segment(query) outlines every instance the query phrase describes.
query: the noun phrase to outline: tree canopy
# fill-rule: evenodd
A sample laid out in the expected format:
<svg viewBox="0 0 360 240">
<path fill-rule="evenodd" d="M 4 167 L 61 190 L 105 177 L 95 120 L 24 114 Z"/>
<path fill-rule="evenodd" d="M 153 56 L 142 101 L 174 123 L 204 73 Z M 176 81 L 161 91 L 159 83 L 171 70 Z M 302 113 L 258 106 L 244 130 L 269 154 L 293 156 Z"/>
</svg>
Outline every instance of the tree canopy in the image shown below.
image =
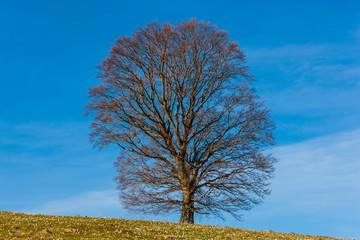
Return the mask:
<svg viewBox="0 0 360 240">
<path fill-rule="evenodd" d="M 131 210 L 155 213 L 172 212 L 181 212 L 180 222 L 194 223 L 194 214 L 214 214 L 218 216 L 224 211 L 240 218 L 240 210 L 248 210 L 254 205 L 260 203 L 265 195 L 269 193 L 268 181 L 273 172 L 274 157 L 263 152 L 266 148 L 274 144 L 273 132 L 275 125 L 270 117 L 270 112 L 259 98 L 252 86 L 254 78 L 248 71 L 244 55 L 237 43 L 231 41 L 227 32 L 220 30 L 213 25 L 192 19 L 176 25 L 152 23 L 134 32 L 132 36 L 118 37 L 107 58 L 101 62 L 98 78 L 101 82 L 99 86 L 92 87 L 89 92 L 90 98 L 87 108 L 90 114 L 94 114 L 91 137 L 94 146 L 103 148 L 113 144 L 119 147 L 120 155 L 116 162 L 118 174 L 115 179 L 118 184 L 121 199 L 125 207 Z"/>
</svg>

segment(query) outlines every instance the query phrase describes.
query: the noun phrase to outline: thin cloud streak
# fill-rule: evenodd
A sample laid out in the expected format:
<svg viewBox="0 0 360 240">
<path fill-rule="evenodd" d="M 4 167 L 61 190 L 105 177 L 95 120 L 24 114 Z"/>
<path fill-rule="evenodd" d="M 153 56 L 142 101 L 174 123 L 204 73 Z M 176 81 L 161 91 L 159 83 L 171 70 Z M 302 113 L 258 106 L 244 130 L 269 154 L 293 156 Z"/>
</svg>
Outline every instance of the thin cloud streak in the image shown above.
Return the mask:
<svg viewBox="0 0 360 240">
<path fill-rule="evenodd" d="M 103 190 L 101 191 L 90 191 L 78 194 L 74 196 L 48 202 L 37 208 L 33 209 L 23 209 L 22 211 L 26 213 L 39 214 L 62 215 L 76 215 L 78 214 L 84 216 L 105 216 L 110 217 L 115 215 L 120 218 L 122 215 L 118 213 L 124 212 L 116 196 L 117 196 L 116 190 Z M 112 213 L 116 212 L 116 214 Z"/>
<path fill-rule="evenodd" d="M 173 222 L 178 220 L 178 216 L 173 214 L 171 215 L 166 215 L 138 214 L 132 213 L 123 208 L 118 196 L 119 192 L 113 189 L 107 189 L 109 190 L 88 191 L 77 194 L 76 195 L 47 202 L 38 207 L 21 209 L 20 212 L 32 214 L 61 215 L 69 215 L 73 216 L 77 215 L 95 217 L 110 217 L 131 219 L 150 220 L 173 221 Z"/>
<path fill-rule="evenodd" d="M 278 231 L 289 232 L 293 231 L 306 234 L 327 235 L 338 237 L 360 237 L 359 233 L 354 231 L 360 224 L 360 207 L 357 202 L 360 197 L 360 179 L 359 175 L 360 169 L 360 129 L 325 136 L 294 144 L 274 148 L 272 152 L 280 159 L 276 167 L 275 177 L 271 184 L 273 191 L 270 197 L 266 199 L 263 205 L 247 213 L 244 218 L 244 224 L 249 228 L 255 228 L 266 230 L 272 229 Z M 303 221 L 312 222 L 314 224 L 298 224 Z M 348 232 L 347 236 L 341 235 L 341 232 Z"/>
<path fill-rule="evenodd" d="M 306 193 L 312 193 L 329 196 L 328 200 L 325 204 L 330 204 L 332 200 L 342 199 L 345 202 L 354 200 L 354 196 L 360 197 L 360 190 L 358 187 L 359 181 L 360 163 L 359 159 L 360 151 L 360 130 L 351 131 L 317 138 L 293 145 L 275 148 L 273 153 L 281 159 L 277 167 L 277 174 L 273 182 L 274 191 L 289 192 L 289 191 L 296 192 L 303 191 Z M 318 204 L 319 202 L 324 205 L 324 202 L 318 198 L 307 198 L 305 193 L 303 202 Z M 352 194 L 343 194 L 339 195 L 339 192 Z"/>
<path fill-rule="evenodd" d="M 244 221 L 239 223 L 226 216 L 226 222 L 204 218 L 198 218 L 199 222 L 205 224 L 213 224 L 261 230 L 271 230 L 283 232 L 294 232 L 306 234 L 325 235 L 350 238 L 359 237 L 355 231 L 359 225 L 360 208 L 357 202 L 360 197 L 359 180 L 360 164 L 359 158 L 360 154 L 360 129 L 344 132 L 312 139 L 303 142 L 277 147 L 271 150 L 276 157 L 280 159 L 276 166 L 275 178 L 271 181 L 272 194 L 264 200 L 264 204 L 244 213 Z M 104 190 L 87 190 L 71 196 L 50 200 L 37 207 L 27 208 L 20 210 L 29 213 L 36 213 L 66 215 L 73 215 L 77 214 L 91 216 L 145 219 L 154 219 L 172 221 L 177 221 L 177 215 L 160 216 L 132 214 L 123 209 L 118 199 L 119 191 L 108 189 Z M 302 222 L 311 222 L 314 224 L 298 224 Z M 349 232 L 345 237 L 341 232 Z"/>
<path fill-rule="evenodd" d="M 323 43 L 325 44 L 290 45 L 280 46 L 276 48 L 269 48 L 245 49 L 245 53 L 248 59 L 248 65 L 251 66 L 251 71 L 256 77 L 255 87 L 272 111 L 275 120 L 278 126 L 277 132 L 278 140 L 284 143 L 301 141 L 315 137 L 330 134 L 336 131 L 345 131 L 360 127 L 360 94 L 360 44 L 337 44 Z"/>
<path fill-rule="evenodd" d="M 249 60 L 249 65 L 253 67 L 255 74 L 261 69 L 265 68 L 267 73 L 273 73 L 268 76 L 258 76 L 260 83 L 258 87 L 265 95 L 274 110 L 280 112 L 305 114 L 311 112 L 315 109 L 332 109 L 348 108 L 360 110 L 355 101 L 355 99 L 359 100 L 360 84 L 360 47 L 357 45 L 346 45 L 324 44 L 322 45 L 288 45 L 270 49 L 248 49 L 245 51 Z"/>
<path fill-rule="evenodd" d="M 112 164 L 115 160 L 117 155 L 116 151 L 105 151 L 99 152 L 91 147 L 88 141 L 88 133 L 87 124 L 81 123 L 76 124 L 70 123 L 57 123 L 34 122 L 25 124 L 16 124 L 4 123 L 0 124 L 0 130 L 1 134 L 0 143 L 0 190 L 3 194 L 0 197 L 0 202 L 3 206 L 3 210 L 11 210 L 22 209 L 59 198 L 65 198 L 80 192 L 115 187 L 114 181 L 112 181 L 115 171 Z"/>
</svg>

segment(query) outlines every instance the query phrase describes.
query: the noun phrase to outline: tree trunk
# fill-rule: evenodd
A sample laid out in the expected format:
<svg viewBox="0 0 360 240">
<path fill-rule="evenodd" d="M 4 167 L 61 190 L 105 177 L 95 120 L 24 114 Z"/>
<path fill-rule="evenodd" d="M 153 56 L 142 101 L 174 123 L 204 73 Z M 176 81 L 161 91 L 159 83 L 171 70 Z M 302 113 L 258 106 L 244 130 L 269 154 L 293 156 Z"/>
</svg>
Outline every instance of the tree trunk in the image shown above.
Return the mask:
<svg viewBox="0 0 360 240">
<path fill-rule="evenodd" d="M 188 191 L 183 191 L 183 202 L 180 220 L 179 222 L 182 223 L 194 224 L 194 202 L 192 194 L 191 193 L 190 195 Z"/>
</svg>

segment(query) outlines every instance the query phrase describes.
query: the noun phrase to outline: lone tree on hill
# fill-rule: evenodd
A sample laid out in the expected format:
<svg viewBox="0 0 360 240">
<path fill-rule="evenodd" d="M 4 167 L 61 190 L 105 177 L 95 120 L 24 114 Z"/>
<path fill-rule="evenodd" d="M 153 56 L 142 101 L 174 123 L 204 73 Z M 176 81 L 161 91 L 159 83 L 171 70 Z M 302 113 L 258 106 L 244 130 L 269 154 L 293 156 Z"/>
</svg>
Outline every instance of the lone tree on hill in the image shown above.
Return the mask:
<svg viewBox="0 0 360 240">
<path fill-rule="evenodd" d="M 103 148 L 115 143 L 122 151 L 116 163 L 118 174 L 115 179 L 121 192 L 120 197 L 125 207 L 131 210 L 155 213 L 177 211 L 181 212 L 180 223 L 194 223 L 194 214 L 214 214 L 220 217 L 223 210 L 240 219 L 239 210 L 248 210 L 254 205 L 260 203 L 264 196 L 269 193 L 267 180 L 271 177 L 275 160 L 271 155 L 262 153 L 266 147 L 274 144 L 273 131 L 275 127 L 270 118 L 269 111 L 259 99 L 251 85 L 253 77 L 248 73 L 243 52 L 239 48 L 237 43 L 230 41 L 227 32 L 219 30 L 212 24 L 191 20 L 177 25 L 152 23 L 134 32 L 132 36 L 119 37 L 113 45 L 108 57 L 101 63 L 98 77 L 102 84 L 89 89 L 90 101 L 87 106 L 88 113 L 95 115 L 90 139 L 96 147 Z"/>
</svg>

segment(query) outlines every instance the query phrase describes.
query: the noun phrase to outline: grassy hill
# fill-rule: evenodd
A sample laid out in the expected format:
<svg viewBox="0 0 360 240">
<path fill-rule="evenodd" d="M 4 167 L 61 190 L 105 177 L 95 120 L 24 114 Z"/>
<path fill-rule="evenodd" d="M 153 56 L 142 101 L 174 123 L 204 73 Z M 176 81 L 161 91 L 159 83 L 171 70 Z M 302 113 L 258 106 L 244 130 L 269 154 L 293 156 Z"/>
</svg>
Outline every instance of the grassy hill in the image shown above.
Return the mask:
<svg viewBox="0 0 360 240">
<path fill-rule="evenodd" d="M 74 216 L 63 216 L 37 215 L 0 211 L 0 239 L 279 239 L 285 239 L 328 240 L 336 238 L 305 235 L 300 235 L 292 233 L 279 233 L 271 231 L 256 231 L 234 228 L 203 225 L 191 225 L 157 221 L 151 221 L 131 220 L 111 218 L 102 218 Z"/>
</svg>

